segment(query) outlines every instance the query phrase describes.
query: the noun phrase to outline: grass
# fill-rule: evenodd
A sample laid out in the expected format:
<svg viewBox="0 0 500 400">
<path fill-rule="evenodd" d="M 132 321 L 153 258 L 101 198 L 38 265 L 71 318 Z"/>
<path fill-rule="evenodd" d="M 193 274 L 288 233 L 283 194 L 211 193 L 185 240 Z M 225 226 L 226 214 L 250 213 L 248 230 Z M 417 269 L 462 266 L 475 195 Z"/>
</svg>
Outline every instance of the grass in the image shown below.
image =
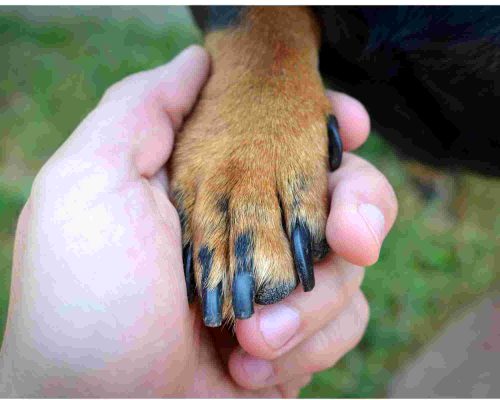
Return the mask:
<svg viewBox="0 0 500 400">
<path fill-rule="evenodd" d="M 0 85 L 0 222 L 0 332 L 3 332 L 7 310 L 13 240 L 17 217 L 28 196 L 33 178 L 42 165 L 95 105 L 105 89 L 114 82 L 129 74 L 164 63 L 189 44 L 200 41 L 200 34 L 192 27 L 186 8 L 168 7 L 155 10 L 160 23 L 145 20 L 136 11 L 131 18 L 101 7 L 100 12 L 110 17 L 106 19 L 90 16 L 97 8 L 39 8 L 1 7 L 0 12 L 0 52 L 3 56 Z M 371 306 L 371 319 L 364 340 L 334 368 L 316 375 L 312 382 L 301 394 L 306 397 L 367 397 L 382 396 L 395 370 L 433 336 L 453 311 L 481 295 L 498 283 L 493 262 L 499 256 L 494 239 L 500 235 L 500 222 L 494 212 L 500 196 L 500 185 L 497 181 L 467 175 L 462 180 L 467 196 L 468 204 L 464 217 L 458 222 L 449 216 L 447 204 L 439 200 L 428 203 L 422 201 L 405 171 L 404 165 L 385 142 L 374 134 L 369 140 L 358 153 L 372 162 L 386 174 L 396 190 L 400 204 L 399 219 L 384 245 L 378 264 L 367 272 L 363 287 Z M 443 184 L 450 186 L 457 182 L 448 178 Z M 46 14 L 43 18 L 32 14 Z"/>
</svg>

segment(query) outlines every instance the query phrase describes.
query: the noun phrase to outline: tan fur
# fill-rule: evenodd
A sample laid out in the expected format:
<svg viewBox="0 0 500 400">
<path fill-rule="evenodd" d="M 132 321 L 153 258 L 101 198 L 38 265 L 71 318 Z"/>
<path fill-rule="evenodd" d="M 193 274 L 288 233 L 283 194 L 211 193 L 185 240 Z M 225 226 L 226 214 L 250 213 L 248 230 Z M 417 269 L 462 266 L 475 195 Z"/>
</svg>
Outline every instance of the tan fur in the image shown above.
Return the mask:
<svg viewBox="0 0 500 400">
<path fill-rule="evenodd" d="M 231 305 L 231 285 L 235 268 L 234 243 L 239 233 L 251 232 L 254 240 L 254 261 L 257 290 L 265 282 L 292 282 L 296 280 L 288 236 L 293 220 L 299 216 L 309 223 L 317 240 L 323 238 L 327 211 L 327 144 L 326 117 L 330 109 L 317 67 L 318 60 L 319 32 L 315 18 L 307 7 L 250 7 L 239 25 L 233 28 L 211 33 L 206 37 L 206 46 L 212 58 L 211 76 L 195 108 L 178 137 L 170 166 L 171 186 L 189 219 L 182 241 L 193 240 L 196 283 L 200 293 L 202 272 L 198 259 L 199 246 L 206 245 L 214 251 L 213 264 L 208 287 L 214 287 L 222 280 L 224 296 L 224 318 L 233 319 Z M 221 201 L 228 198 L 228 212 L 221 211 Z M 282 224 L 282 211 L 286 225 L 286 232 Z"/>
</svg>

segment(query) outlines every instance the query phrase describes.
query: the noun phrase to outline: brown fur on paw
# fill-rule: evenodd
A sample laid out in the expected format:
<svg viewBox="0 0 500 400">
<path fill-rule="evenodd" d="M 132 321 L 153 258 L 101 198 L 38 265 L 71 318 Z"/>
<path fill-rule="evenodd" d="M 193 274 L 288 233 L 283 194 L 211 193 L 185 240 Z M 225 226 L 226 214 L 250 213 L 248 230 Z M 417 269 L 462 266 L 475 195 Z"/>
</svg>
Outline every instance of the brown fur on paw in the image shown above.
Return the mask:
<svg viewBox="0 0 500 400">
<path fill-rule="evenodd" d="M 253 313 L 253 303 L 269 304 L 283 299 L 296 287 L 299 279 L 306 292 L 314 287 L 313 258 L 325 254 L 325 226 L 328 208 L 327 195 L 327 175 L 330 162 L 328 152 L 330 130 L 327 126 L 329 106 L 313 57 L 315 49 L 312 41 L 304 51 L 303 37 L 297 36 L 298 43 L 277 39 L 275 43 L 261 43 L 262 48 L 255 49 L 258 40 L 250 37 L 252 30 L 247 26 L 244 30 L 234 29 L 228 32 L 215 32 L 207 42 L 213 58 L 213 73 L 194 110 L 178 137 L 170 165 L 172 197 L 181 217 L 188 292 L 195 287 L 202 300 L 204 323 L 209 326 L 219 326 L 225 320 L 249 318 Z M 260 65 L 242 65 L 241 54 L 248 48 L 260 55 Z M 315 34 L 311 29 L 309 38 L 314 41 Z"/>
</svg>

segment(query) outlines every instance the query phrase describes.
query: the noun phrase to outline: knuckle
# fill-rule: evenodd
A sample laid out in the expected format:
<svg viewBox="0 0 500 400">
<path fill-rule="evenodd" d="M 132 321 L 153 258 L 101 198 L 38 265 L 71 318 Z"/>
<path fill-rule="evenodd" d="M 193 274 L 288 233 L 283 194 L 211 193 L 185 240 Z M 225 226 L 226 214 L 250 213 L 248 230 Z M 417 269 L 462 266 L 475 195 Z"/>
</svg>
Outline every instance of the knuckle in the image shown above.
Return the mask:
<svg viewBox="0 0 500 400">
<path fill-rule="evenodd" d="M 356 154 L 351 153 L 347 153 L 345 156 L 345 160 L 346 160 L 345 166 L 351 170 L 361 170 L 372 171 L 377 168 L 373 166 L 373 164 Z"/>
<path fill-rule="evenodd" d="M 123 92 L 128 92 L 129 89 L 140 84 L 143 86 L 145 82 L 147 82 L 147 71 L 143 71 L 125 77 L 117 82 L 116 82 L 106 89 L 104 93 L 101 101 L 107 101 L 116 98 L 120 97 L 126 93 Z"/>
<path fill-rule="evenodd" d="M 114 96 L 121 91 L 125 82 L 128 78 L 125 78 L 121 80 L 117 82 L 116 82 L 110 86 L 105 90 L 103 95 L 102 97 L 102 101 L 104 101 L 108 100 Z"/>
<path fill-rule="evenodd" d="M 352 297 L 354 293 L 358 290 L 361 285 L 363 281 L 365 272 L 365 268 L 354 264 L 347 261 L 340 256 L 336 256 L 335 261 L 336 269 L 341 277 L 343 290 L 346 294 L 346 299 Z"/>
<path fill-rule="evenodd" d="M 310 361 L 304 371 L 304 372 L 309 373 L 314 373 L 323 371 L 332 367 L 335 363 L 335 361 L 329 360 L 328 361 L 323 359 L 316 359 L 318 360 Z"/>
<path fill-rule="evenodd" d="M 387 183 L 387 191 L 388 197 L 387 201 L 392 214 L 394 219 L 398 213 L 399 206 L 397 196 L 394 189 L 388 180 L 384 177 Z"/>
<path fill-rule="evenodd" d="M 354 296 L 349 306 L 345 308 L 341 315 L 330 323 L 327 327 L 319 331 L 315 334 L 314 339 L 308 347 L 307 352 L 310 355 L 305 367 L 306 373 L 312 373 L 324 370 L 331 367 L 342 357 L 354 348 L 361 340 L 363 336 L 369 320 L 369 307 L 365 297 L 360 290 Z"/>
<path fill-rule="evenodd" d="M 35 177 L 32 186 L 31 193 L 31 197 L 37 198 L 48 191 L 55 186 L 58 185 L 61 178 L 60 175 L 60 167 L 58 162 L 49 162 L 45 164 Z"/>
<path fill-rule="evenodd" d="M 326 318 L 332 318 L 349 303 L 349 299 L 350 295 L 348 286 L 350 285 L 346 281 L 347 277 L 335 275 L 337 276 L 333 279 L 328 280 L 328 291 L 333 294 L 335 294 L 329 297 L 326 303 L 326 307 L 328 307 L 328 311 L 326 314 Z M 343 274 L 343 271 L 339 272 Z"/>
<path fill-rule="evenodd" d="M 282 390 L 281 391 L 285 398 L 297 398 L 301 388 L 305 387 L 307 385 L 311 382 L 312 378 L 312 374 L 308 373 L 309 374 L 294 377 L 289 381 L 281 385 Z"/>
<path fill-rule="evenodd" d="M 365 297 L 361 291 L 358 291 L 354 297 L 352 306 L 353 310 L 352 314 L 353 322 L 353 332 L 352 337 L 350 342 L 350 346 L 349 351 L 353 348 L 360 342 L 364 335 L 367 326 L 369 321 L 369 306 L 367 301 Z"/>
<path fill-rule="evenodd" d="M 393 188 L 391 184 L 387 178 L 382 172 L 377 169 L 375 169 L 377 187 L 381 188 L 381 192 L 383 193 L 384 199 L 389 209 L 397 211 L 398 204 L 397 197 Z"/>
<path fill-rule="evenodd" d="M 348 188 L 353 186 L 357 187 L 356 191 L 361 193 L 371 199 L 370 201 L 379 207 L 387 221 L 392 224 L 398 212 L 398 202 L 396 194 L 390 182 L 384 174 L 371 164 L 364 165 L 358 168 L 355 175 L 341 183 Z"/>
<path fill-rule="evenodd" d="M 391 184 L 385 175 L 375 167 L 371 167 L 373 168 L 372 173 L 371 172 L 374 187 L 379 189 L 380 193 L 382 194 L 381 199 L 385 206 L 384 208 L 390 212 L 390 216 L 397 214 L 398 204 L 397 197 L 393 188 Z"/>
<path fill-rule="evenodd" d="M 339 310 L 345 307 L 349 302 L 349 294 L 348 285 L 342 282 L 337 283 L 338 287 L 336 293 L 336 301 L 339 306 Z"/>
<path fill-rule="evenodd" d="M 326 330 L 320 330 L 317 334 L 315 339 L 314 346 L 314 353 L 322 354 L 326 354 L 327 353 L 331 350 L 332 346 L 332 339 L 331 337 Z"/>
<path fill-rule="evenodd" d="M 336 352 L 334 340 L 327 330 L 320 330 L 315 336 L 314 340 L 311 346 L 309 354 L 313 355 L 308 361 L 305 373 L 312 373 L 324 370 L 330 368 L 336 361 L 336 357 L 331 353 Z"/>
<path fill-rule="evenodd" d="M 343 275 L 341 278 L 336 280 L 335 285 L 335 294 L 336 300 L 340 310 L 344 308 L 350 302 L 350 298 L 352 295 L 352 288 L 347 276 Z"/>
<path fill-rule="evenodd" d="M 361 332 L 363 333 L 367 326 L 370 318 L 370 310 L 368 302 L 366 298 L 363 293 L 359 290 L 358 294 L 355 299 L 358 313 L 360 326 L 361 328 Z"/>
</svg>

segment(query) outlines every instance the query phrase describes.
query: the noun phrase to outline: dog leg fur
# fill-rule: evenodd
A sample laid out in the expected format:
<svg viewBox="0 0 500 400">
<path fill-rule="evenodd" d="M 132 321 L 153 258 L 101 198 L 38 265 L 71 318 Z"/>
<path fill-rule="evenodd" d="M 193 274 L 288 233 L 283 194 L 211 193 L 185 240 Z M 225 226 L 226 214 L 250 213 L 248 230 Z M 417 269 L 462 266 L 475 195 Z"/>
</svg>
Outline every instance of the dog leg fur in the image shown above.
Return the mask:
<svg viewBox="0 0 500 400">
<path fill-rule="evenodd" d="M 328 148 L 338 153 L 338 129 L 333 118 L 328 116 L 331 108 L 318 70 L 319 26 L 313 13 L 306 7 L 246 7 L 229 25 L 211 32 L 206 37 L 206 46 L 211 56 L 211 75 L 194 110 L 179 134 L 169 167 L 172 197 L 181 218 L 188 294 L 192 300 L 196 292 L 201 299 L 205 325 L 218 327 L 225 320 L 233 323 L 235 318 L 249 318 L 253 313 L 253 303 L 268 304 L 284 299 L 301 281 L 304 290 L 311 290 L 315 284 L 311 259 L 325 255 L 327 248 L 324 233 L 328 209 L 327 176 L 330 162 Z"/>
</svg>

